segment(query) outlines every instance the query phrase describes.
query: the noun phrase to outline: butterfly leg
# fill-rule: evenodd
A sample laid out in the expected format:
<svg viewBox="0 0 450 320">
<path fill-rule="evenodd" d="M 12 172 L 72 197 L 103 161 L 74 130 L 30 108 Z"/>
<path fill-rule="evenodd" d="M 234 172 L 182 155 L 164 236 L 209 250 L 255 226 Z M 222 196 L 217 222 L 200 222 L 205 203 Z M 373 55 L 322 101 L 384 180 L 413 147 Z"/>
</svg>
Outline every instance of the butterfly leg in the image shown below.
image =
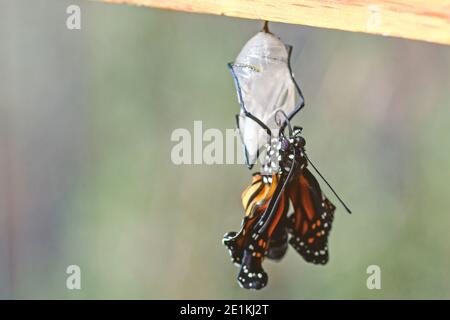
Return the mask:
<svg viewBox="0 0 450 320">
<path fill-rule="evenodd" d="M 285 177 L 281 177 L 276 191 L 269 204 L 268 208 L 261 219 L 258 227 L 258 232 L 257 232 L 262 239 L 267 239 L 268 245 L 266 252 L 266 256 L 270 259 L 275 260 L 279 260 L 284 257 L 288 247 L 287 220 L 287 213 L 289 206 L 288 197 L 283 194 Z"/>
</svg>

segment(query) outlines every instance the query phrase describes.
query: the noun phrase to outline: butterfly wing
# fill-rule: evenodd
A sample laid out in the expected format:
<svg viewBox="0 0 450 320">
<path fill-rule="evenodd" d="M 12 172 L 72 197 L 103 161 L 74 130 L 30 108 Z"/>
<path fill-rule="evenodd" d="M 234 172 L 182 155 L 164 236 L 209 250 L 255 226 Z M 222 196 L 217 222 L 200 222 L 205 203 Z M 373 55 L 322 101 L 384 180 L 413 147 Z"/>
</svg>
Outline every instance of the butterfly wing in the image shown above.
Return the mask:
<svg viewBox="0 0 450 320">
<path fill-rule="evenodd" d="M 288 248 L 287 218 L 286 213 L 288 207 L 288 203 L 283 199 L 281 199 L 281 202 L 284 207 L 286 211 L 282 212 L 280 206 L 278 213 L 282 214 L 281 215 L 280 219 L 277 225 L 274 229 L 272 236 L 270 238 L 269 245 L 267 253 L 267 257 L 272 260 L 278 261 L 283 258 Z M 282 195 L 287 199 L 289 197 Z"/>
<path fill-rule="evenodd" d="M 254 173 L 251 185 L 245 189 L 241 196 L 245 214 L 244 218 L 242 222 L 240 231 L 236 232 L 229 232 L 223 236 L 223 243 L 229 250 L 231 258 L 233 263 L 240 265 L 243 255 L 244 249 L 250 244 L 253 231 L 260 220 L 276 188 L 276 180 L 274 180 L 270 183 L 259 173 Z"/>
<path fill-rule="evenodd" d="M 262 267 L 262 261 L 266 255 L 273 259 L 278 259 L 282 257 L 286 250 L 286 246 L 287 238 L 285 234 L 286 222 L 286 214 L 288 207 L 288 197 L 281 193 L 279 201 L 275 203 L 280 191 L 279 180 L 277 174 L 270 177 L 258 174 L 254 174 L 252 183 L 249 187 L 245 189 L 242 195 L 242 199 L 245 215 L 239 232 L 229 232 L 224 237 L 223 242 L 228 248 L 233 262 L 241 267 L 238 276 L 238 281 L 241 286 L 247 289 L 262 289 L 267 283 L 268 278 Z M 267 227 L 264 232 L 260 232 L 262 227 Z"/>
<path fill-rule="evenodd" d="M 324 196 L 316 179 L 308 169 L 304 168 L 301 174 L 290 183 L 289 188 L 289 197 L 294 209 L 294 213 L 288 217 L 288 231 L 291 235 L 289 242 L 300 255 L 308 262 L 316 264 L 326 264 L 328 261 L 328 238 L 334 216 L 335 206 Z"/>
</svg>

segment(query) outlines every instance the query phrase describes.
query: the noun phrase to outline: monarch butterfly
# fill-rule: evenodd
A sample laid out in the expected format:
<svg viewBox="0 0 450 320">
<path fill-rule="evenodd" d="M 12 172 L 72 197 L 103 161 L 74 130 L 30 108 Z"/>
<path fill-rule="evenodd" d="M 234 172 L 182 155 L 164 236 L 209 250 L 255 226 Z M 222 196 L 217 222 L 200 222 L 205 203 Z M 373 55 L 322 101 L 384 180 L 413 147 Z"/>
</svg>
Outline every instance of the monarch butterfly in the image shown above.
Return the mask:
<svg viewBox="0 0 450 320">
<path fill-rule="evenodd" d="M 228 249 L 233 263 L 241 267 L 237 279 L 241 287 L 248 289 L 260 289 L 266 286 L 269 277 L 262 267 L 262 263 L 265 258 L 279 260 L 283 258 L 290 244 L 306 261 L 315 264 L 326 264 L 328 260 L 328 238 L 334 216 L 335 206 L 324 195 L 317 180 L 309 170 L 308 164 L 314 169 L 330 188 L 349 213 L 350 211 L 312 163 L 305 152 L 305 139 L 301 136 L 302 127 L 291 127 L 290 120 L 305 105 L 303 95 L 292 74 L 289 62 L 292 47 L 284 45 L 279 39 L 268 33 L 266 24 L 264 32 L 260 32 L 246 44 L 238 58 L 238 62 L 229 65 L 237 90 L 241 112 L 236 118 L 238 127 L 244 147 L 247 165 L 251 168 L 256 157 L 265 153 L 261 171 L 253 174 L 252 181 L 242 194 L 242 203 L 245 214 L 239 232 L 227 232 L 223 238 L 223 243 Z M 252 91 L 257 91 L 257 83 L 266 85 L 266 90 L 277 91 L 271 94 L 276 107 L 262 108 L 252 97 Z M 283 86 L 272 86 L 270 74 L 274 71 L 283 77 Z M 296 104 L 292 94 L 294 89 L 301 99 L 300 103 Z M 265 139 L 268 141 L 260 148 L 251 144 Z M 255 131 L 262 128 L 267 137 Z M 291 205 L 294 213 L 288 213 Z M 248 107 L 249 103 L 253 110 Z"/>
</svg>

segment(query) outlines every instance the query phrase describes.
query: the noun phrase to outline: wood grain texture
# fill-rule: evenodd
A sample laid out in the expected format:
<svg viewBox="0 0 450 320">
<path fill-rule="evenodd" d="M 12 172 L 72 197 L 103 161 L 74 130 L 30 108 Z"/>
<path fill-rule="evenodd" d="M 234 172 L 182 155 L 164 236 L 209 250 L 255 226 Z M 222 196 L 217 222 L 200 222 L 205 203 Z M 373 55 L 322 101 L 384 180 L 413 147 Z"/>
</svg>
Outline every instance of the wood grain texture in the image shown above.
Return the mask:
<svg viewBox="0 0 450 320">
<path fill-rule="evenodd" d="M 351 31 L 399 37 L 450 45 L 450 0 L 313 0 L 97 0 L 97 1 L 147 6 L 157 8 L 188 12 L 222 15 L 234 17 L 263 20 Z"/>
</svg>

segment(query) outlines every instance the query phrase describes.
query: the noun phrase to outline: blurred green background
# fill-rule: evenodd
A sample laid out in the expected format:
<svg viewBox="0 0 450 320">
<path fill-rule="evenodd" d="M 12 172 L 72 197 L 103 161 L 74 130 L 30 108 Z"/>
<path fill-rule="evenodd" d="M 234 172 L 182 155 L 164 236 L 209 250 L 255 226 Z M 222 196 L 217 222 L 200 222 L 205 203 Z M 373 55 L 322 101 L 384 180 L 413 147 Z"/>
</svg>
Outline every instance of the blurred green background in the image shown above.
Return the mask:
<svg viewBox="0 0 450 320">
<path fill-rule="evenodd" d="M 203 128 L 234 128 L 234 115 L 238 109 L 233 83 L 226 67 L 247 40 L 261 28 L 261 22 L 82 1 L 40 0 L 7 0 L 0 3 L 0 298 L 225 299 L 281 298 L 298 299 L 450 298 L 450 47 L 426 43 L 290 25 L 271 24 L 272 31 L 294 46 L 292 66 L 306 97 L 307 106 L 293 122 L 304 127 L 309 154 L 355 213 L 348 216 L 339 204 L 330 239 L 330 262 L 324 267 L 306 264 L 292 249 L 281 263 L 265 262 L 270 284 L 260 292 L 241 290 L 235 280 L 237 272 L 220 240 L 225 232 L 238 229 L 242 216 L 240 193 L 249 182 L 251 174 L 244 165 L 173 165 L 170 158 L 172 131 L 177 128 L 193 129 L 194 120 L 203 120 Z M 66 290 L 66 267 L 74 263 L 82 267 L 82 291 Z M 65 27 L 67 5 L 78 4 L 81 8 L 82 30 L 72 32 Z M 368 290 L 366 268 L 373 263 L 382 267 L 382 290 Z"/>
</svg>

